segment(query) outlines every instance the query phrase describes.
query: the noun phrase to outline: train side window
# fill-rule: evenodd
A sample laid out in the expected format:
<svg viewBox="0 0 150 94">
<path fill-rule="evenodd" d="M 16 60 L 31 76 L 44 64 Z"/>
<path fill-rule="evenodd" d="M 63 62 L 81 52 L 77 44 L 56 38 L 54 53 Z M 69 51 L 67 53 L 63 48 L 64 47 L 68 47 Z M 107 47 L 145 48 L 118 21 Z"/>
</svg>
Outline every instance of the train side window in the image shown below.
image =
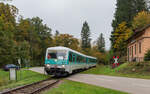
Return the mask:
<svg viewBox="0 0 150 94">
<path fill-rule="evenodd" d="M 81 59 L 82 61 L 82 57 L 78 55 L 77 58 L 77 62 L 80 62 L 78 63 L 82 62 Z"/>
<path fill-rule="evenodd" d="M 88 63 L 88 57 L 86 60 L 86 63 Z"/>
<path fill-rule="evenodd" d="M 74 63 L 76 58 L 75 57 L 77 56 L 73 55 L 73 60 L 72 60 Z"/>
<path fill-rule="evenodd" d="M 79 56 L 77 54 L 76 59 L 77 57 L 77 62 L 79 62 Z"/>
<path fill-rule="evenodd" d="M 86 58 L 82 57 L 82 63 L 85 63 L 85 59 Z"/>
<path fill-rule="evenodd" d="M 84 56 L 84 63 L 86 63 L 86 58 Z"/>
<path fill-rule="evenodd" d="M 72 62 L 72 53 L 69 53 L 69 62 Z"/>
</svg>

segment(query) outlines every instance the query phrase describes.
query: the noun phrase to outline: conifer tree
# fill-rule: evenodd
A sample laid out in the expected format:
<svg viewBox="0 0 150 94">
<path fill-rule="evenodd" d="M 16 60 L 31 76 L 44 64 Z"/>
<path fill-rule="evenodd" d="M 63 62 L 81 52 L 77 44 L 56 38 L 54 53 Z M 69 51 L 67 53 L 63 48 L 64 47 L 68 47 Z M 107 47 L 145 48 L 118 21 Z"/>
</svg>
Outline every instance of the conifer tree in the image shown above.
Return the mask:
<svg viewBox="0 0 150 94">
<path fill-rule="evenodd" d="M 100 53 L 101 51 L 103 53 L 105 50 L 105 42 L 102 32 L 98 38 L 97 42 L 97 46 Z"/>
<path fill-rule="evenodd" d="M 90 32 L 90 28 L 87 22 L 85 21 L 82 28 L 81 35 L 81 40 L 82 44 L 81 42 L 81 47 L 83 50 L 87 48 L 91 48 L 91 43 Z"/>
<path fill-rule="evenodd" d="M 117 0 L 116 9 L 116 11 L 114 15 L 114 20 L 112 21 L 112 25 L 113 29 L 110 40 L 111 40 L 112 45 L 112 49 L 113 47 L 115 42 L 115 38 L 114 37 L 116 36 L 113 36 L 113 32 L 114 34 L 116 29 L 122 22 L 126 22 L 126 26 L 129 28 L 131 28 L 132 22 L 133 19 L 135 15 L 139 12 L 144 11 L 148 11 L 148 8 L 146 0 Z"/>
</svg>

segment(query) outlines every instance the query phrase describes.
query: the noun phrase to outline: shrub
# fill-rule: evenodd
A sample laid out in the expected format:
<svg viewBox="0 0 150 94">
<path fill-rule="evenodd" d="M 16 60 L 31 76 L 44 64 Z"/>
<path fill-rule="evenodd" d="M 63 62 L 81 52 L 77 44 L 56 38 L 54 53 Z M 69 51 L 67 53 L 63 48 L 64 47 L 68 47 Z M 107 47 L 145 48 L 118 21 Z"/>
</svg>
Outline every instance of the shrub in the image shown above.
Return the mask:
<svg viewBox="0 0 150 94">
<path fill-rule="evenodd" d="M 144 57 L 144 61 L 150 61 L 150 50 L 148 50 Z"/>
</svg>

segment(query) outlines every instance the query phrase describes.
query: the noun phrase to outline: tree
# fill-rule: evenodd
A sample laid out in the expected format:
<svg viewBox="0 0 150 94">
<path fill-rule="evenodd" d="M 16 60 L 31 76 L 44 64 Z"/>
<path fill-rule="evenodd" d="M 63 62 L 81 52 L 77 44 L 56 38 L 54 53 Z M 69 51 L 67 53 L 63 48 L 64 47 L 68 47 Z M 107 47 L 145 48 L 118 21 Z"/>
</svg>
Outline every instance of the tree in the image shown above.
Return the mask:
<svg viewBox="0 0 150 94">
<path fill-rule="evenodd" d="M 5 25 L 9 25 L 8 28 L 13 28 L 17 25 L 16 24 L 16 19 L 15 19 L 18 13 L 18 10 L 15 6 L 7 4 L 1 3 L 0 4 L 0 15 L 1 17 L 4 21 Z M 6 27 L 5 29 L 7 29 Z M 14 27 L 13 27 L 13 26 L 14 26 Z"/>
<path fill-rule="evenodd" d="M 145 0 L 117 0 L 116 9 L 116 11 L 114 15 L 114 20 L 112 22 L 113 31 L 112 32 L 111 37 L 110 39 L 112 44 L 112 48 L 113 48 L 115 41 L 115 36 L 112 36 L 115 34 L 112 34 L 116 32 L 115 31 L 119 24 L 123 23 L 121 22 L 126 22 L 126 26 L 129 28 L 131 28 L 132 24 L 133 17 L 139 12 L 144 11 L 148 11 L 148 9 L 147 4 Z"/>
<path fill-rule="evenodd" d="M 15 62 L 16 58 L 16 48 L 15 50 L 16 44 L 12 37 L 9 36 L 12 36 L 12 32 L 8 32 L 7 30 L 7 33 L 0 30 L 0 58 L 1 56 L 0 63 L 1 67 L 5 65 L 6 64 L 15 63 L 16 61 Z"/>
<path fill-rule="evenodd" d="M 102 32 L 98 38 L 97 43 L 97 45 L 99 52 L 104 53 L 105 49 L 105 42 Z"/>
<path fill-rule="evenodd" d="M 75 50 L 78 50 L 79 43 L 78 39 L 74 38 L 72 35 L 66 34 L 59 34 L 56 38 L 55 36 L 54 42 L 56 46 L 61 46 L 68 47 Z"/>
<path fill-rule="evenodd" d="M 51 32 L 51 28 L 50 28 L 45 24 L 43 24 L 43 20 L 38 17 L 34 17 L 31 19 L 27 19 L 31 24 L 31 29 L 29 33 L 30 35 L 30 42 L 29 42 L 31 46 L 32 52 L 31 54 L 33 59 L 33 64 L 36 65 L 43 65 L 44 63 L 43 64 L 45 57 L 45 53 L 47 48 L 52 46 L 53 45 L 51 36 L 52 36 Z M 32 29 L 33 27 L 33 31 Z M 37 59 L 38 58 L 40 59 Z"/>
<path fill-rule="evenodd" d="M 21 62 L 22 62 L 22 66 L 25 66 L 26 63 L 29 63 L 29 60 L 30 60 L 31 56 L 30 56 L 30 46 L 29 43 L 26 41 L 19 42 L 17 43 L 17 47 L 16 48 L 17 50 L 16 49 L 17 57 L 16 57 L 17 59 L 21 59 Z M 28 61 L 28 62 L 27 62 Z"/>
<path fill-rule="evenodd" d="M 29 45 L 30 49 L 29 48 L 30 52 L 30 58 L 31 56 L 30 60 L 33 66 L 34 65 L 41 65 L 45 64 L 41 62 L 44 62 L 44 60 L 46 48 L 51 47 L 53 43 L 52 42 L 51 34 L 51 30 L 47 25 L 42 23 L 43 20 L 38 17 L 33 17 L 32 19 L 28 18 L 26 19 L 20 18 L 19 23 L 17 29 L 17 33 L 15 34 L 19 36 L 18 37 L 16 40 L 19 42 L 23 42 L 25 40 L 29 43 L 30 47 Z"/>
<path fill-rule="evenodd" d="M 58 36 L 59 35 L 59 31 L 57 30 L 56 29 L 55 36 Z"/>
<path fill-rule="evenodd" d="M 137 13 L 146 10 L 144 11 L 148 11 L 148 8 L 145 0 L 117 0 L 117 5 L 116 3 L 117 8 L 116 9 L 115 16 L 114 16 L 115 18 L 112 23 L 112 26 L 114 30 L 115 30 L 118 25 L 122 22 L 124 21 L 127 22 L 127 26 L 131 26 L 131 21 L 132 23 L 133 18 Z"/>
<path fill-rule="evenodd" d="M 0 4 L 0 57 L 1 57 L 0 61 L 0 65 L 1 67 L 9 63 L 13 63 L 16 64 L 17 62 L 18 57 L 19 59 L 20 57 L 23 62 L 23 66 L 25 62 L 25 61 L 29 61 L 30 58 L 31 63 L 33 66 L 38 65 L 43 65 L 44 63 L 46 48 L 50 47 L 54 45 L 52 39 L 51 29 L 45 24 L 43 24 L 43 20 L 38 17 L 24 19 L 21 16 L 18 22 L 16 22 L 16 17 L 18 13 L 18 9 L 15 6 L 7 4 L 1 3 Z"/>
<path fill-rule="evenodd" d="M 134 18 L 132 24 L 132 28 L 134 29 L 138 29 L 142 28 L 147 25 L 150 24 L 150 13 L 145 11 L 141 11 L 143 12 L 139 12 Z"/>
<path fill-rule="evenodd" d="M 114 48 L 116 52 L 118 52 L 119 55 L 122 56 L 126 55 L 127 44 L 126 41 L 131 35 L 132 33 L 131 29 L 127 27 L 127 23 L 125 22 L 121 22 L 123 23 L 119 24 L 115 31 L 113 35 L 115 39 L 115 42 L 113 48 Z"/>
<path fill-rule="evenodd" d="M 16 30 L 16 22 L 15 18 L 17 14 L 18 9 L 14 6 L 8 4 L 0 3 L 0 58 L 1 56 L 0 63 L 1 67 L 6 64 L 11 63 L 16 63 L 16 41 L 14 39 L 14 33 Z"/>
<path fill-rule="evenodd" d="M 81 35 L 81 47 L 84 51 L 86 48 L 91 48 L 91 44 L 90 41 L 91 43 L 90 32 L 90 28 L 87 22 L 85 21 L 82 28 Z"/>
</svg>

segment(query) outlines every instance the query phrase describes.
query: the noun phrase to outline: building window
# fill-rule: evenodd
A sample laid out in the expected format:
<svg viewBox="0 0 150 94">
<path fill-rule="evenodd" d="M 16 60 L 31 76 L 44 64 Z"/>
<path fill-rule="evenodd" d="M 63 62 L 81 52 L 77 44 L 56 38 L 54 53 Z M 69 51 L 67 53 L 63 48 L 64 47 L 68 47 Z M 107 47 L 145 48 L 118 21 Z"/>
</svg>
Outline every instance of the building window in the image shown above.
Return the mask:
<svg viewBox="0 0 150 94">
<path fill-rule="evenodd" d="M 131 54 L 131 46 L 130 48 L 130 56 Z"/>
<path fill-rule="evenodd" d="M 141 42 L 139 42 L 139 53 L 141 53 Z"/>
<path fill-rule="evenodd" d="M 131 54 L 128 52 L 130 52 L 128 47 L 127 52 L 128 56 Z"/>
<path fill-rule="evenodd" d="M 135 56 L 136 54 L 136 43 L 135 45 Z"/>
<path fill-rule="evenodd" d="M 128 50 L 127 53 L 128 51 L 127 55 L 128 53 L 128 60 L 129 62 L 129 58 L 130 52 L 129 54 L 130 50 L 129 49 L 131 48 L 126 49 Z"/>
<path fill-rule="evenodd" d="M 133 56 L 133 45 L 132 47 L 132 58 Z"/>
</svg>

